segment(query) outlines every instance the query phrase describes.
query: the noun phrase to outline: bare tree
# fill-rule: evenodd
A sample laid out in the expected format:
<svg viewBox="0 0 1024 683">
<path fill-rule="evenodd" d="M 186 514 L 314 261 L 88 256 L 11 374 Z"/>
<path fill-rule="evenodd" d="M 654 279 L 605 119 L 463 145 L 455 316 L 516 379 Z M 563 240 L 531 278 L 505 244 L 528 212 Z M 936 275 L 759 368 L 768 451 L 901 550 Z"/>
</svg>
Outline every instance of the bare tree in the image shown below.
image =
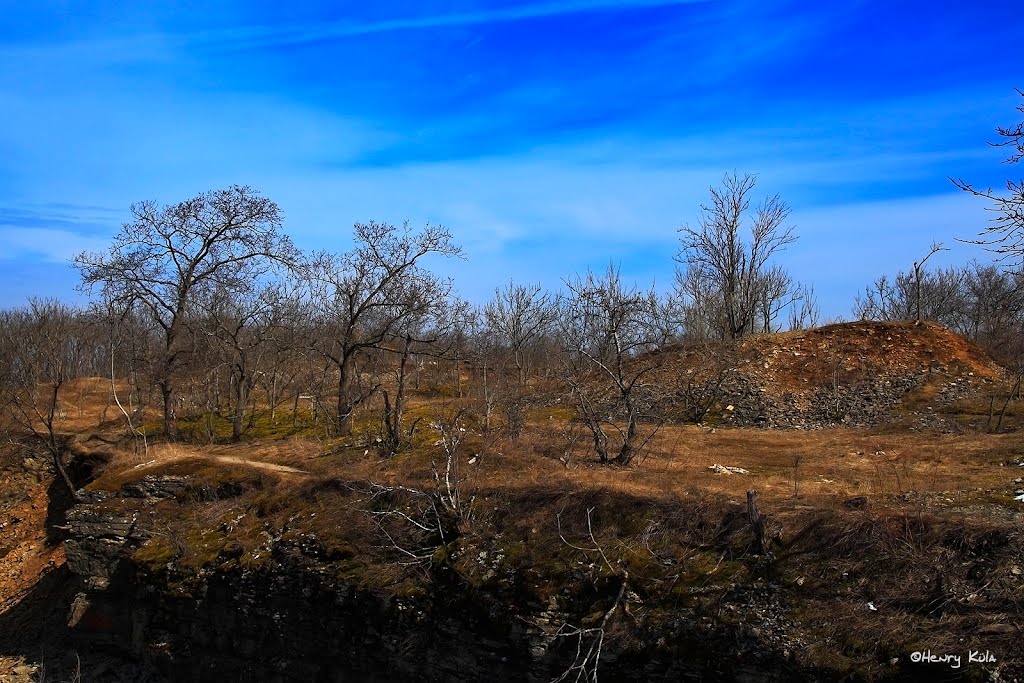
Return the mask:
<svg viewBox="0 0 1024 683">
<path fill-rule="evenodd" d="M 591 272 L 566 283 L 569 293 L 561 300 L 560 316 L 566 364 L 566 372 L 581 418 L 593 435 L 594 449 L 601 462 L 628 465 L 654 433 L 640 440 L 641 407 L 636 399 L 644 377 L 661 364 L 662 354 L 655 353 L 659 336 L 654 320 L 657 312 L 657 297 L 653 290 L 646 292 L 623 285 L 619 271 L 613 264 L 602 277 Z M 610 452 L 609 427 L 618 435 L 618 451 L 614 456 Z"/>
<path fill-rule="evenodd" d="M 393 455 L 406 446 L 413 436 L 418 419 L 405 431 L 404 422 L 409 365 L 413 356 L 443 358 L 454 348 L 451 332 L 458 329 L 470 310 L 468 303 L 457 298 L 451 301 L 441 297 L 422 310 L 420 317 L 410 317 L 392 336 L 398 347 L 381 346 L 399 357 L 398 368 L 395 373 L 394 396 L 393 402 L 387 388 L 382 390 L 384 406 L 382 421 L 381 454 L 387 456 Z"/>
<path fill-rule="evenodd" d="M 1014 358 L 1024 358 L 1024 271 L 1010 272 L 992 265 L 973 262 L 966 271 L 964 282 L 965 305 L 958 331 L 985 347 L 993 356 L 1005 363 L 1012 363 Z"/>
<path fill-rule="evenodd" d="M 1006 194 L 997 193 L 990 188 L 982 190 L 963 180 L 950 178 L 956 187 L 971 194 L 988 200 L 990 204 L 988 210 L 994 214 L 989 226 L 980 231 L 978 240 L 961 240 L 968 243 L 982 245 L 998 255 L 1001 260 L 1006 259 L 1019 261 L 1019 265 L 1024 267 L 1024 180 L 1006 181 Z M 1013 150 L 1005 163 L 1017 163 L 1024 159 L 1024 120 L 1015 125 L 995 128 L 999 139 L 990 145 L 1000 147 L 1009 147 Z M 1024 114 L 1024 104 L 1017 107 L 1018 111 Z M 1024 91 L 1018 89 L 1017 92 L 1024 98 Z"/>
<path fill-rule="evenodd" d="M 721 292 L 716 290 L 714 285 L 705 278 L 701 270 L 696 268 L 687 268 L 683 270 L 676 269 L 675 295 L 680 320 L 685 337 L 691 340 L 720 340 L 725 336 L 726 322 L 724 301 Z"/>
<path fill-rule="evenodd" d="M 551 296 L 542 290 L 541 284 L 525 285 L 514 285 L 511 281 L 504 289 L 496 288 L 494 298 L 484 307 L 484 314 L 488 326 L 507 346 L 517 370 L 519 385 L 525 384 L 529 369 L 529 344 L 545 333 L 554 320 L 554 308 Z"/>
<path fill-rule="evenodd" d="M 738 346 L 731 340 L 724 340 L 703 338 L 688 341 L 682 348 L 682 362 L 675 364 L 678 372 L 669 374 L 654 392 L 647 392 L 656 412 L 666 419 L 701 423 L 712 409 L 720 405 L 726 391 L 726 386 L 732 370 L 736 367 Z"/>
<path fill-rule="evenodd" d="M 853 313 L 855 317 L 864 320 L 912 320 L 921 319 L 934 320 L 954 329 L 958 329 L 964 307 L 964 285 L 965 273 L 962 268 L 950 268 L 927 271 L 918 264 L 914 272 L 899 272 L 892 281 L 885 275 L 881 276 L 861 294 L 856 296 Z"/>
<path fill-rule="evenodd" d="M 568 541 L 562 531 L 561 512 L 556 518 L 560 538 L 565 545 L 584 554 L 596 570 L 600 571 L 598 564 L 592 557 L 598 557 L 618 584 L 612 603 L 603 613 L 599 622 L 589 627 L 564 624 L 553 634 L 557 638 L 576 638 L 576 653 L 573 661 L 568 668 L 557 677 L 552 679 L 552 683 L 558 683 L 571 680 L 575 683 L 597 683 L 602 650 L 611 618 L 619 611 L 631 616 L 627 600 L 629 579 L 629 571 L 621 566 L 621 560 L 613 565 L 594 535 L 592 521 L 593 507 L 587 509 L 587 530 L 589 545 L 585 546 Z"/>
<path fill-rule="evenodd" d="M 921 309 L 922 273 L 925 262 L 934 254 L 944 249 L 941 243 L 933 242 L 927 254 L 920 261 L 915 261 L 913 265 L 914 275 L 915 297 L 915 311 L 916 315 L 915 320 L 919 323 L 922 319 L 921 315 L 922 307 Z"/>
<path fill-rule="evenodd" d="M 447 299 L 451 291 L 451 283 L 432 274 L 421 266 L 422 259 L 429 254 L 461 256 L 462 250 L 455 245 L 449 232 L 441 226 L 429 226 L 415 233 L 406 222 L 401 229 L 389 224 L 371 222 L 354 226 L 356 247 L 344 255 L 317 254 L 307 267 L 312 289 L 312 319 L 321 330 L 312 347 L 336 370 L 336 400 L 334 414 L 334 427 L 337 434 L 350 434 L 352 411 L 380 389 L 380 382 L 372 382 L 367 386 L 359 386 L 358 375 L 366 361 L 388 341 L 404 335 L 410 323 L 424 318 L 436 306 Z"/>
<path fill-rule="evenodd" d="M 796 240 L 792 227 L 785 225 L 791 209 L 776 195 L 767 198 L 750 213 L 750 195 L 756 184 L 756 175 L 738 176 L 735 172 L 724 176 L 721 188 L 710 188 L 711 203 L 701 206 L 701 215 L 697 227 L 683 226 L 680 230 L 681 248 L 676 260 L 686 268 L 677 272 L 677 290 L 693 299 L 698 291 L 708 300 L 722 306 L 719 316 L 720 332 L 723 337 L 736 339 L 752 331 L 757 324 L 759 311 L 774 310 L 776 299 L 788 297 L 789 288 L 780 291 L 779 271 L 772 272 L 769 265 L 772 256 Z M 744 238 L 742 231 L 749 222 L 749 238 Z"/>
<path fill-rule="evenodd" d="M 106 325 L 109 354 L 109 372 L 111 392 L 114 402 L 125 419 L 128 430 L 133 439 L 136 455 L 148 455 L 148 437 L 141 423 L 145 402 L 139 377 L 145 362 L 148 332 L 132 309 L 119 310 L 109 300 L 93 304 L 98 317 Z M 127 381 L 127 392 L 122 396 L 118 390 L 118 374 Z"/>
<path fill-rule="evenodd" d="M 76 351 L 76 338 L 80 336 L 82 322 L 77 310 L 59 301 L 33 299 L 27 308 L 3 312 L 0 318 L 0 346 L 3 350 L 6 370 L 0 373 L 0 406 L 7 405 L 18 425 L 39 439 L 50 453 L 55 470 L 74 498 L 77 493 L 62 461 L 67 447 L 58 432 L 56 423 L 60 416 L 60 393 L 66 383 L 77 376 L 81 360 Z"/>
<path fill-rule="evenodd" d="M 468 334 L 466 335 L 465 356 L 470 363 L 471 377 L 475 376 L 479 393 L 477 397 L 482 404 L 484 432 L 492 429 L 492 418 L 500 396 L 508 391 L 507 380 L 504 371 L 507 358 L 504 354 L 505 348 L 502 334 L 489 323 L 485 307 L 472 309 L 466 321 Z M 468 392 L 472 395 L 472 384 Z"/>
<path fill-rule="evenodd" d="M 788 307 L 792 308 L 797 301 L 800 293 L 799 286 L 794 283 L 793 279 L 785 269 L 778 265 L 774 265 L 761 274 L 755 287 L 759 300 L 757 306 L 761 318 L 760 331 L 767 333 L 778 331 L 774 321 L 782 311 Z M 752 321 L 751 332 L 755 329 Z"/>
<path fill-rule="evenodd" d="M 794 330 L 813 328 L 818 326 L 820 313 L 813 285 L 799 285 L 794 295 L 797 304 L 790 309 L 789 329 Z"/>
<path fill-rule="evenodd" d="M 133 304 L 140 304 L 164 332 L 162 356 L 157 379 L 163 399 L 164 428 L 168 436 L 176 437 L 175 403 L 176 375 L 187 352 L 187 324 L 200 293 L 218 288 L 232 291 L 263 276 L 274 262 L 293 263 L 298 254 L 288 237 L 281 233 L 282 218 L 279 206 L 249 187 L 237 186 L 201 194 L 178 204 L 161 207 L 154 201 L 145 201 L 131 205 L 133 220 L 125 224 L 107 253 L 80 253 L 74 260 L 81 273 L 83 287 L 87 290 L 100 285 L 105 299 L 125 308 Z"/>
<path fill-rule="evenodd" d="M 244 286 L 233 292 L 222 288 L 215 289 L 204 302 L 205 316 L 204 325 L 222 364 L 227 365 L 231 406 L 232 440 L 239 441 L 247 428 L 245 420 L 250 400 L 267 358 L 274 349 L 273 334 L 284 325 L 282 301 L 286 298 L 279 283 L 262 286 Z"/>
<path fill-rule="evenodd" d="M 468 470 L 477 462 L 478 454 L 466 459 L 463 446 L 466 433 L 463 418 L 464 410 L 454 411 L 443 410 L 429 426 L 438 434 L 442 457 L 440 465 L 435 457 L 431 459 L 433 482 L 432 491 L 405 486 L 371 483 L 366 491 L 366 510 L 387 542 L 383 547 L 397 552 L 402 566 L 420 566 L 447 560 L 447 552 L 439 555 L 437 551 L 471 530 L 475 514 L 476 495 L 470 490 Z"/>
</svg>

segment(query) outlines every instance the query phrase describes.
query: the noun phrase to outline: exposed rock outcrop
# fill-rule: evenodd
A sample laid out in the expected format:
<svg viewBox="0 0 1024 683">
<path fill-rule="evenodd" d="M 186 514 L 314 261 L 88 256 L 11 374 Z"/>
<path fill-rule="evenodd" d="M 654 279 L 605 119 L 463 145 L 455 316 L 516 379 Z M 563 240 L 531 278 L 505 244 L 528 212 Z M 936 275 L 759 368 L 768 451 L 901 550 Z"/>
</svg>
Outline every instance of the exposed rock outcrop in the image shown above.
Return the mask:
<svg viewBox="0 0 1024 683">
<path fill-rule="evenodd" d="M 404 596 L 382 594 L 338 574 L 338 566 L 312 533 L 290 538 L 268 533 L 265 561 L 254 567 L 243 566 L 230 548 L 223 548 L 207 570 L 177 569 L 173 561 L 157 561 L 136 550 L 149 533 L 142 529 L 143 516 L 125 510 L 124 499 L 106 499 L 80 505 L 69 515 L 68 565 L 82 577 L 82 588 L 72 606 L 68 622 L 79 640 L 93 647 L 113 648 L 173 680 L 326 681 L 330 680 L 549 681 L 568 668 L 573 661 L 578 639 L 555 636 L 559 628 L 572 620 L 566 596 L 552 596 L 548 604 L 518 603 L 470 586 L 451 570 L 438 565 L 423 577 L 422 588 Z M 782 631 L 774 644 L 747 629 L 738 631 L 687 608 L 679 608 L 663 632 L 645 634 L 640 640 L 608 638 L 601 659 L 601 678 L 625 681 L 734 680 L 742 681 L 799 680 L 804 676 L 790 663 Z M 780 612 L 777 605 L 765 610 L 765 634 Z M 146 499 L 135 499 L 135 505 L 147 505 Z"/>
</svg>

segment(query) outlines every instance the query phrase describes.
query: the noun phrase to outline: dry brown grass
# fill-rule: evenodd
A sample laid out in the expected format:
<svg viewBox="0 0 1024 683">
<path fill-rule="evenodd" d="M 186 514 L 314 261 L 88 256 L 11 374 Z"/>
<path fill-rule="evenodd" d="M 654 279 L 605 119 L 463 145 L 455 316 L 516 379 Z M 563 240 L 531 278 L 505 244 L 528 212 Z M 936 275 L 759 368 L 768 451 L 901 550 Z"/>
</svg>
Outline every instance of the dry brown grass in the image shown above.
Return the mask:
<svg viewBox="0 0 1024 683">
<path fill-rule="evenodd" d="M 999 465 L 1024 454 L 1024 439 L 1016 434 L 911 432 L 888 429 L 866 430 L 841 428 L 810 431 L 773 431 L 753 429 L 709 429 L 697 426 L 663 426 L 635 465 L 628 468 L 602 467 L 595 462 L 585 433 L 575 445 L 566 465 L 560 460 L 567 452 L 570 423 L 562 410 L 534 411 L 520 438 L 512 442 L 499 428 L 486 435 L 476 423 L 462 448 L 465 457 L 479 455 L 477 464 L 463 470 L 472 485 L 492 490 L 512 491 L 554 486 L 572 490 L 602 488 L 628 495 L 664 501 L 694 489 L 740 500 L 747 489 L 758 488 L 766 505 L 780 509 L 831 506 L 850 497 L 863 495 L 888 504 L 909 493 L 915 504 L 937 508 L 975 505 L 981 497 L 998 504 L 1012 504 L 1012 498 L 1004 500 L 1019 472 Z M 420 446 L 388 459 L 378 457 L 371 443 L 360 439 L 325 439 L 308 435 L 211 445 L 152 443 L 146 453 L 134 451 L 117 423 L 104 430 L 120 447 L 103 446 L 116 455 L 108 471 L 138 470 L 140 476 L 178 459 L 204 459 L 228 465 L 285 470 L 292 467 L 291 476 L 332 477 L 426 486 L 432 481 L 431 461 L 439 459 L 440 449 L 429 425 L 431 416 L 456 405 L 452 400 L 416 399 L 410 411 L 423 418 L 418 437 Z M 86 403 L 73 413 L 92 426 L 102 413 L 109 381 L 83 380 L 68 388 Z M 749 475 L 720 475 L 708 470 L 715 463 L 749 470 Z M 68 417 L 67 427 L 77 425 Z"/>
<path fill-rule="evenodd" d="M 785 431 L 666 426 L 652 440 L 646 453 L 629 468 L 601 466 L 581 438 L 566 465 L 562 460 L 569 423 L 558 414 L 535 414 L 516 441 L 498 429 L 485 434 L 471 418 L 460 453 L 463 491 L 474 498 L 473 514 L 429 561 L 402 565 L 403 555 L 379 533 L 370 511 L 412 508 L 421 498 L 401 492 L 374 498 L 371 483 L 433 491 L 433 468 L 442 462 L 442 449 L 426 418 L 417 446 L 385 460 L 366 444 L 304 436 L 208 446 L 156 443 L 142 464 L 123 444 L 94 487 L 114 490 L 146 474 L 179 474 L 193 479 L 192 494 L 145 508 L 156 531 L 135 558 L 147 571 L 160 572 L 173 565 L 177 582 L 193 580 L 196 568 L 257 571 L 273 560 L 273 543 L 301 542 L 345 584 L 404 597 L 424 592 L 441 566 L 467 584 L 525 604 L 546 604 L 551 595 L 584 618 L 608 574 L 594 555 L 570 546 L 589 547 L 591 531 L 614 565 L 628 568 L 632 589 L 644 595 L 633 616 L 644 625 L 671 623 L 678 608 L 694 609 L 730 624 L 746 609 L 736 586 L 753 591 L 767 580 L 780 587 L 792 634 L 809 644 L 800 654 L 802 663 L 832 671 L 856 671 L 867 680 L 894 673 L 888 661 L 918 646 L 951 647 L 968 633 L 974 645 L 1012 656 L 1006 626 L 1020 611 L 1019 580 L 1011 573 L 1020 551 L 1020 504 L 1011 500 L 1012 482 L 1024 469 L 1005 465 L 1024 456 L 1023 435 L 844 429 Z M 748 489 L 757 489 L 774 543 L 775 560 L 767 564 L 755 556 L 743 501 Z M 399 518 L 390 518 L 394 540 L 411 547 L 423 539 Z M 452 407 L 450 400 L 417 404 L 424 417 Z M 719 475 L 708 469 L 713 463 L 745 468 L 750 474 Z M 867 497 L 867 509 L 846 509 L 842 503 L 855 496 Z M 480 552 L 502 557 L 501 563 L 482 563 Z M 794 495 L 795 458 L 799 458 L 799 496 Z"/>
<path fill-rule="evenodd" d="M 110 378 L 89 377 L 71 380 L 63 385 L 58 396 L 58 409 L 56 425 L 59 430 L 70 433 L 83 433 L 114 425 L 123 424 L 123 415 L 115 403 Z M 118 379 L 115 385 L 119 397 L 127 410 L 128 385 L 126 381 Z M 145 416 L 157 417 L 156 409 L 148 409 Z"/>
<path fill-rule="evenodd" d="M 484 431 L 479 406 L 472 401 L 419 395 L 410 403 L 409 419 L 422 418 L 413 446 L 383 459 L 372 445 L 376 417 L 367 406 L 352 437 L 329 438 L 310 429 L 294 435 L 260 428 L 242 442 L 207 445 L 150 441 L 148 450 L 138 451 L 109 395 L 109 381 L 94 378 L 69 384 L 61 429 L 82 433 L 73 443 L 82 454 L 101 453 L 108 464 L 91 488 L 114 491 L 146 475 L 175 474 L 190 479 L 188 494 L 144 508 L 156 532 L 136 557 L 144 567 L 160 572 L 173 562 L 182 577 L 195 568 L 258 569 L 271 559 L 271 544 L 314 540 L 312 552 L 345 582 L 401 596 L 423 589 L 435 570 L 453 571 L 465 585 L 508 593 L 505 598 L 544 605 L 551 595 L 585 614 L 589 591 L 609 577 L 592 553 L 579 550 L 596 540 L 616 565 L 625 567 L 647 604 L 637 607 L 636 619 L 667 623 L 682 605 L 728 622 L 722 611 L 738 586 L 780 585 L 795 632 L 811 642 L 802 661 L 831 670 L 857 671 L 867 679 L 885 674 L 888 658 L 920 644 L 942 647 L 993 624 L 1004 626 L 1020 616 L 1019 526 L 1024 506 L 1012 498 L 1024 468 L 1009 465 L 1024 458 L 1024 433 L 912 431 L 900 425 L 876 429 L 770 430 L 669 425 L 662 427 L 630 468 L 599 465 L 585 433 L 571 445 L 572 411 L 554 402 L 530 406 L 521 436 L 512 440 L 497 417 L 493 430 Z M 801 386 L 820 374 L 828 358 L 811 363 L 805 355 L 834 343 L 846 357 L 909 367 L 939 364 L 956 373 L 996 378 L 998 370 L 974 347 L 939 327 L 903 324 L 861 325 L 749 339 L 744 353 L 767 356 L 769 368 Z M 443 466 L 444 454 L 433 421 L 463 407 L 466 433 L 459 451 L 460 486 L 474 507 L 432 558 L 407 569 L 394 545 L 382 539 L 371 512 L 413 509 L 421 497 L 406 490 L 378 496 L 371 484 L 408 487 L 433 494 L 435 469 Z M 757 489 L 773 540 L 773 560 L 755 557 L 743 502 L 749 489 Z M 399 543 L 420 543 L 415 530 L 396 517 L 388 520 Z M 933 403 L 936 389 L 927 383 L 906 401 L 910 407 Z M 1011 655 L 1005 629 L 976 641 Z M 719 475 L 708 468 L 716 464 L 746 469 L 748 474 Z M 504 564 L 484 567 L 478 557 L 501 552 Z M 843 505 L 857 496 L 867 501 L 855 510 Z M 878 646 L 879 633 L 894 646 Z"/>
<path fill-rule="evenodd" d="M 553 420 L 534 423 L 518 442 L 499 441 L 485 454 L 473 475 L 478 483 L 494 489 L 515 489 L 557 485 L 575 489 L 603 487 L 631 495 L 665 499 L 694 488 L 740 499 L 750 487 L 762 491 L 765 500 L 780 504 L 794 498 L 794 478 L 799 477 L 799 502 L 806 504 L 863 495 L 884 499 L 907 493 L 956 495 L 964 491 L 1006 489 L 1017 474 L 999 464 L 1024 453 L 1020 435 L 913 433 L 900 434 L 844 429 L 809 431 L 771 431 L 751 429 L 708 430 L 697 426 L 665 426 L 651 442 L 649 450 L 633 468 L 600 467 L 587 451 L 587 441 L 579 442 L 569 467 L 543 452 L 564 448 L 561 432 L 566 425 Z M 747 469 L 750 475 L 719 475 L 708 470 L 715 463 Z M 799 470 L 793 466 L 796 457 L 800 457 Z M 385 461 L 378 469 L 388 469 Z"/>
</svg>

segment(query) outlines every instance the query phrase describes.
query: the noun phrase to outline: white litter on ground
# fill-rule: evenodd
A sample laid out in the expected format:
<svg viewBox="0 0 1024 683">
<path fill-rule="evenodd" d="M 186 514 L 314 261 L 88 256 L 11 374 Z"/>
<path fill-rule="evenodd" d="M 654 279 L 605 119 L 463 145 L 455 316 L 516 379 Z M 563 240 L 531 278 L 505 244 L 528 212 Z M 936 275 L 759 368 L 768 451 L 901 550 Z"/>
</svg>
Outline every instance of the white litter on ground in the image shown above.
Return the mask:
<svg viewBox="0 0 1024 683">
<path fill-rule="evenodd" d="M 707 468 L 718 474 L 738 474 L 745 475 L 750 473 L 743 468 L 726 466 L 719 464 L 713 464 Z"/>
</svg>

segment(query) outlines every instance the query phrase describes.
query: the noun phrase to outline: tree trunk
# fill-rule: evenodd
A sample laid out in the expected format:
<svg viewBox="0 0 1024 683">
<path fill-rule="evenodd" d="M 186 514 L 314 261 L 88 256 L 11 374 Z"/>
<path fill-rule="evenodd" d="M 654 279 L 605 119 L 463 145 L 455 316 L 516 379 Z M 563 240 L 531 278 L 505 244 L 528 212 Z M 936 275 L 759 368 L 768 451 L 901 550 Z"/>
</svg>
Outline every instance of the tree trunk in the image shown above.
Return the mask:
<svg viewBox="0 0 1024 683">
<path fill-rule="evenodd" d="M 525 360 L 522 352 L 520 349 L 516 349 L 514 353 L 514 358 L 517 369 L 518 380 L 520 386 L 525 385 L 526 379 L 526 369 Z"/>
<path fill-rule="evenodd" d="M 406 370 L 411 350 L 411 337 L 407 334 L 401 359 L 394 405 L 391 404 L 387 391 L 383 391 L 384 407 L 384 424 L 385 428 L 383 448 L 383 454 L 387 456 L 394 455 L 401 449 L 403 440 L 402 428 L 405 398 Z"/>
<path fill-rule="evenodd" d="M 337 412 L 335 420 L 335 436 L 347 436 L 351 434 L 352 430 L 352 413 L 355 407 L 339 399 L 337 408 Z"/>
<path fill-rule="evenodd" d="M 747 490 L 747 503 L 748 515 L 755 537 L 755 552 L 758 554 L 764 554 L 766 550 L 764 522 L 757 508 L 757 500 L 758 492 L 755 490 Z"/>
<path fill-rule="evenodd" d="M 599 457 L 600 463 L 609 463 L 609 458 L 607 448 L 607 437 L 597 420 L 592 417 L 585 420 L 592 433 L 594 441 L 594 448 Z"/>
<path fill-rule="evenodd" d="M 159 382 L 159 386 L 162 398 L 164 427 L 166 436 L 171 439 L 176 439 L 178 435 L 176 420 L 173 403 L 174 397 L 173 388 L 169 380 L 164 380 Z"/>
<path fill-rule="evenodd" d="M 490 391 L 488 382 L 487 365 L 486 360 L 483 364 L 482 372 L 483 384 L 483 392 L 485 407 L 485 431 L 490 432 L 490 426 L 492 406 L 492 396 Z"/>
<path fill-rule="evenodd" d="M 348 363 L 344 362 L 339 365 L 338 394 L 336 403 L 335 424 L 335 428 L 336 436 L 348 436 L 351 432 L 351 417 L 354 406 L 347 400 L 348 390 Z"/>
<path fill-rule="evenodd" d="M 634 443 L 638 429 L 638 421 L 634 410 L 630 407 L 628 410 L 627 427 L 623 442 L 616 460 L 617 463 L 623 466 L 629 465 L 635 454 L 635 447 Z"/>
<path fill-rule="evenodd" d="M 244 429 L 244 419 L 246 406 L 248 397 L 247 384 L 244 378 L 239 377 L 235 383 L 235 404 L 232 419 L 232 440 L 237 442 L 241 439 Z"/>
<path fill-rule="evenodd" d="M 1024 378 L 1024 368 L 1022 368 L 1017 375 L 1015 383 L 1011 389 L 1001 409 L 995 429 L 997 433 L 1001 428 L 1001 426 L 1009 405 L 1012 400 L 1019 389 Z"/>
<path fill-rule="evenodd" d="M 277 370 L 275 369 L 273 372 L 271 381 L 268 387 L 269 399 L 271 411 L 271 415 L 270 415 L 272 423 L 276 425 L 276 413 L 278 398 L 277 384 L 278 380 Z"/>
<path fill-rule="evenodd" d="M 73 500 L 77 501 L 78 499 L 75 487 L 63 465 L 62 456 L 65 449 L 63 444 L 57 437 L 54 424 L 54 420 L 57 413 L 60 383 L 56 383 L 51 386 L 51 390 L 45 424 L 47 431 L 47 446 L 51 453 L 56 473 L 60 476 L 71 495 Z"/>
<path fill-rule="evenodd" d="M 55 469 L 58 475 L 61 479 L 69 492 L 73 500 L 77 502 L 79 500 L 76 489 L 63 464 L 63 446 L 51 449 L 52 458 Z"/>
</svg>

